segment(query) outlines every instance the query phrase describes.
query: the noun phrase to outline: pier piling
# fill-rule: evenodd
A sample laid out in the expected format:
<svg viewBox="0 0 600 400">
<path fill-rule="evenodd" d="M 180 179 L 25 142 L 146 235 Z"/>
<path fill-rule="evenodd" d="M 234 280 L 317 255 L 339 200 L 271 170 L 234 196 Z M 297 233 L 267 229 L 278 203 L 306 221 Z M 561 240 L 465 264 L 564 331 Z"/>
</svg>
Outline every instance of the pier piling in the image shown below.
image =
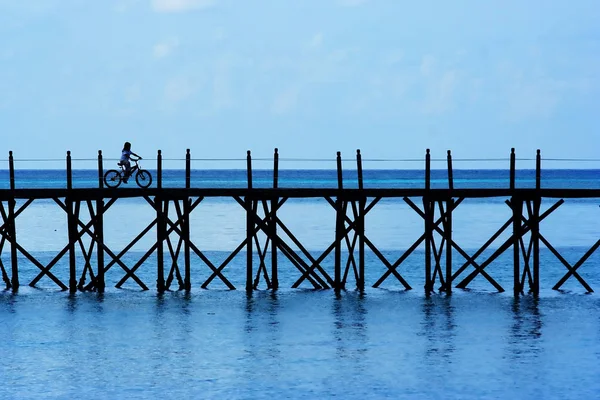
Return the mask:
<svg viewBox="0 0 600 400">
<path fill-rule="evenodd" d="M 253 247 L 254 227 L 254 222 L 252 213 L 253 207 L 252 198 L 248 195 L 246 195 L 244 200 L 246 212 L 246 255 L 247 259 L 246 278 L 246 291 L 253 291 Z M 252 164 L 251 151 L 248 149 L 246 158 L 247 164 L 247 186 L 250 191 L 253 187 L 252 183 Z"/>
<path fill-rule="evenodd" d="M 277 211 L 279 198 L 275 195 L 271 200 L 270 205 L 271 209 L 267 219 L 269 229 L 271 237 L 271 284 L 272 290 L 276 291 L 279 287 L 278 270 L 278 253 L 277 230 Z M 279 173 L 279 156 L 278 149 L 275 147 L 274 152 L 273 179 L 273 187 L 275 194 L 278 187 Z"/>
<path fill-rule="evenodd" d="M 104 210 L 104 199 L 99 197 L 96 201 L 96 223 L 94 227 L 97 243 L 97 274 L 95 286 L 98 293 L 103 293 L 105 289 L 104 262 L 104 224 L 103 220 Z M 98 150 L 98 185 L 99 189 L 103 189 L 103 160 L 102 151 Z"/>
<path fill-rule="evenodd" d="M 12 275 L 11 284 L 13 291 L 17 291 L 20 285 L 19 278 L 17 250 L 16 222 L 15 207 L 16 207 L 15 190 L 15 173 L 13 153 L 11 150 L 9 153 L 9 170 L 10 196 L 8 202 L 8 220 L 6 224 L 11 246 L 11 271 Z"/>
<path fill-rule="evenodd" d="M 165 234 L 167 229 L 163 207 L 163 201 L 159 195 L 154 197 L 154 204 L 156 212 L 157 224 L 156 232 L 157 234 L 157 246 L 156 250 L 157 264 L 157 290 L 159 293 L 165 291 L 164 258 L 164 242 L 166 238 Z M 158 150 L 157 155 L 157 174 L 156 181 L 157 189 L 162 189 L 162 154 L 161 150 Z"/>
</svg>

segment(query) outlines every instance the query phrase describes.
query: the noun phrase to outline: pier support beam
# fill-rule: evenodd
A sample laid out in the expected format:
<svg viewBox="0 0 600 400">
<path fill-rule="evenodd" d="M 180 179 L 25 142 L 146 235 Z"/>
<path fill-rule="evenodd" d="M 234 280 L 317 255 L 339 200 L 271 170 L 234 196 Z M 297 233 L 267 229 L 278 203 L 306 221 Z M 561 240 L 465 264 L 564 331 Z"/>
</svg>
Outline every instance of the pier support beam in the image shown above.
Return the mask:
<svg viewBox="0 0 600 400">
<path fill-rule="evenodd" d="M 105 290 L 104 259 L 104 226 L 103 222 L 104 208 L 104 198 L 100 198 L 96 200 L 96 222 L 94 226 L 94 230 L 97 242 L 97 274 L 95 286 L 97 291 L 102 294 Z M 102 152 L 101 149 L 98 153 L 98 186 L 101 190 L 103 187 L 103 159 Z"/>
<path fill-rule="evenodd" d="M 252 213 L 253 207 L 252 200 L 249 194 L 252 189 L 252 166 L 251 153 L 248 149 L 247 154 L 247 172 L 248 194 L 244 200 L 246 212 L 246 254 L 247 258 L 246 279 L 246 291 L 253 291 L 253 246 L 252 241 L 254 234 L 254 221 Z"/>
<path fill-rule="evenodd" d="M 8 202 L 8 219 L 7 226 L 8 234 L 11 239 L 11 286 L 13 291 L 17 291 L 20 285 L 19 278 L 17 250 L 18 245 L 17 243 L 15 213 L 16 202 L 15 197 L 15 174 L 13 152 L 9 150 L 9 175 L 11 195 Z"/>
<path fill-rule="evenodd" d="M 184 290 L 189 291 L 191 290 L 191 270 L 190 247 L 190 215 L 191 201 L 190 197 L 186 195 L 183 199 L 183 220 L 182 231 L 184 243 Z M 191 158 L 190 149 L 186 149 L 186 189 L 191 189 Z"/>
<path fill-rule="evenodd" d="M 277 211 L 279 198 L 276 196 L 271 199 L 271 211 L 269 215 L 268 220 L 271 238 L 271 288 L 275 291 L 279 289 L 278 270 L 278 252 L 277 229 Z M 278 189 L 279 156 L 277 147 L 274 150 L 273 189 Z"/>
<path fill-rule="evenodd" d="M 531 235 L 531 239 L 533 243 L 533 286 L 532 290 L 534 295 L 539 295 L 540 285 L 539 265 L 540 261 L 539 247 L 540 235 L 539 227 L 541 202 L 542 200 L 540 195 L 541 183 L 541 153 L 539 148 L 536 153 L 536 195 L 533 202 L 533 212 L 532 219 L 533 219 Z"/>
<path fill-rule="evenodd" d="M 454 188 L 453 183 L 453 171 L 451 150 L 447 150 L 447 159 L 448 179 L 450 196 L 446 202 L 446 206 L 445 215 L 443 220 L 444 236 L 446 247 L 446 261 L 445 284 L 445 290 L 449 295 L 452 291 L 452 252 L 453 248 L 452 243 L 452 213 L 455 207 L 452 195 L 452 192 Z"/>
<path fill-rule="evenodd" d="M 164 261 L 164 241 L 166 238 L 167 225 L 163 209 L 163 201 L 160 196 L 156 195 L 154 199 L 156 212 L 157 224 L 157 250 L 157 292 L 164 292 L 165 288 Z M 157 157 L 157 188 L 162 190 L 162 157 L 161 150 L 158 150 Z"/>
<path fill-rule="evenodd" d="M 67 181 L 67 198 L 65 199 L 65 203 L 67 210 L 68 238 L 69 242 L 69 290 L 72 294 L 77 291 L 76 260 L 75 247 L 75 243 L 77 239 L 77 227 L 76 222 L 79 218 L 74 215 L 74 203 L 72 199 L 72 174 L 71 155 L 70 151 L 67 151 L 66 165 Z M 79 205 L 77 205 L 77 209 L 79 210 Z"/>
<path fill-rule="evenodd" d="M 425 189 L 427 194 L 423 198 L 424 224 L 425 246 L 425 292 L 427 296 L 432 292 L 434 283 L 432 279 L 431 250 L 432 248 L 433 222 L 433 204 L 430 198 L 429 191 L 431 188 L 430 184 L 431 182 L 431 167 L 430 150 L 426 149 L 425 168 Z"/>
<path fill-rule="evenodd" d="M 520 249 L 520 242 L 522 234 L 522 225 L 521 225 L 523 205 L 523 200 L 515 196 L 511 197 L 511 205 L 513 213 L 513 234 L 512 238 L 513 242 L 513 252 L 514 274 L 514 281 L 513 290 L 515 296 L 519 296 L 522 291 L 520 280 L 520 260 L 521 256 Z"/>
<path fill-rule="evenodd" d="M 453 243 L 452 234 L 452 212 L 455 207 L 454 200 L 453 198 L 449 198 L 446 203 L 445 217 L 443 221 L 443 225 L 445 237 L 446 249 L 446 261 L 445 284 L 445 290 L 449 295 L 452 291 L 452 252 L 453 248 L 452 243 Z"/>
<path fill-rule="evenodd" d="M 338 151 L 336 159 L 338 187 L 339 193 L 336 198 L 335 205 L 336 216 L 335 229 L 335 247 L 334 256 L 335 260 L 334 269 L 334 289 L 337 291 L 344 289 L 341 275 L 341 251 L 342 241 L 344 238 L 344 226 L 345 210 L 344 203 L 341 194 L 343 187 L 341 152 Z"/>
<path fill-rule="evenodd" d="M 365 215 L 366 197 L 361 192 L 358 200 L 358 213 L 356 221 L 356 232 L 358 236 L 359 258 L 357 289 L 362 292 L 365 287 Z M 363 178 L 362 159 L 361 153 L 359 149 L 357 149 L 357 168 L 358 188 L 360 192 L 364 190 Z"/>
</svg>

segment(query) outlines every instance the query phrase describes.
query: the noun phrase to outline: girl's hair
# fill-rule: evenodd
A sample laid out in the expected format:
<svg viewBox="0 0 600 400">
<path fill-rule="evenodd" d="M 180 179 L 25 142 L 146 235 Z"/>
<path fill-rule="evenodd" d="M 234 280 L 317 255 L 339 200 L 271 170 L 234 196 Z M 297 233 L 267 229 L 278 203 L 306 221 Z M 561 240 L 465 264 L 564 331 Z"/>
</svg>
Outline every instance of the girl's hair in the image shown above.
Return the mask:
<svg viewBox="0 0 600 400">
<path fill-rule="evenodd" d="M 129 151 L 131 148 L 131 143 L 129 142 L 125 142 L 124 145 L 123 150 L 125 150 Z"/>
</svg>

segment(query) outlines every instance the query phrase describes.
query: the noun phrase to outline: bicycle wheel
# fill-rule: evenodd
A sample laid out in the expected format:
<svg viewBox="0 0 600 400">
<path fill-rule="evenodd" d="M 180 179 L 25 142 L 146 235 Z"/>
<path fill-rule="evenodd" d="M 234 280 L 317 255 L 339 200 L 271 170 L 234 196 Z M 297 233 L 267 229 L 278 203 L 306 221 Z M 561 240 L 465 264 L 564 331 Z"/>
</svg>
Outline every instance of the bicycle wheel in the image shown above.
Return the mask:
<svg viewBox="0 0 600 400">
<path fill-rule="evenodd" d="M 122 179 L 120 172 L 114 169 L 112 169 L 107 171 L 104 175 L 104 182 L 106 186 L 110 188 L 114 188 L 118 187 L 121 183 Z"/>
<path fill-rule="evenodd" d="M 136 181 L 138 185 L 142 188 L 146 188 L 150 186 L 152 182 L 152 177 L 150 173 L 146 170 L 143 170 L 139 169 L 136 175 Z"/>
</svg>

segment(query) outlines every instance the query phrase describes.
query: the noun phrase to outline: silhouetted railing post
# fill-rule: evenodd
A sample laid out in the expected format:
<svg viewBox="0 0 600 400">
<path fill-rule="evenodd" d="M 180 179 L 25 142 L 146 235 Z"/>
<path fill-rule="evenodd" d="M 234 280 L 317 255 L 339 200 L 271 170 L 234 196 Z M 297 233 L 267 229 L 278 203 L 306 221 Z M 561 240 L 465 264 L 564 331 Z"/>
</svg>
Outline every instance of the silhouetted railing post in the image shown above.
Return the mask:
<svg viewBox="0 0 600 400">
<path fill-rule="evenodd" d="M 71 152 L 67 150 L 66 163 L 66 178 L 67 190 L 72 190 L 72 169 L 71 156 Z"/>
<path fill-rule="evenodd" d="M 515 149 L 513 148 L 511 149 L 510 160 L 510 190 L 514 190 L 516 186 L 515 184 L 516 174 L 516 162 Z"/>
<path fill-rule="evenodd" d="M 67 151 L 66 163 L 67 185 L 67 194 L 66 201 L 68 230 L 69 248 L 69 262 L 70 270 L 69 289 L 71 293 L 77 292 L 76 266 L 75 243 L 77 235 L 77 229 L 75 220 L 72 193 L 72 173 L 71 152 Z"/>
<path fill-rule="evenodd" d="M 428 190 L 430 189 L 431 173 L 431 166 L 430 149 L 426 149 L 425 168 L 425 189 Z"/>
<path fill-rule="evenodd" d="M 431 188 L 431 166 L 430 149 L 426 149 L 425 168 L 425 187 L 426 191 L 423 200 L 425 231 L 425 292 L 428 296 L 433 290 L 433 284 L 431 274 L 431 255 L 432 241 L 433 219 L 433 208 L 431 202 L 431 196 L 429 191 Z"/>
<path fill-rule="evenodd" d="M 13 152 L 9 150 L 9 176 L 10 188 L 13 192 L 15 189 L 15 172 L 14 163 Z"/>
<path fill-rule="evenodd" d="M 278 258 L 278 241 L 276 240 L 277 236 L 277 209 L 278 199 L 275 195 L 271 200 L 271 215 L 269 219 L 269 227 L 271 231 L 271 263 L 272 267 L 271 280 L 272 290 L 277 290 L 279 285 L 278 280 L 278 268 L 277 264 Z M 273 186 L 274 190 L 278 188 L 279 162 L 278 148 L 274 148 Z"/>
<path fill-rule="evenodd" d="M 103 187 L 103 161 L 102 150 L 98 150 L 98 186 L 101 190 Z"/>
<path fill-rule="evenodd" d="M 96 216 L 95 231 L 97 243 L 97 274 L 95 286 L 98 293 L 103 293 L 105 289 L 104 260 L 104 245 L 103 224 L 104 202 L 103 197 L 99 196 L 96 201 Z M 102 189 L 104 184 L 103 181 L 103 160 L 102 151 L 98 150 L 98 184 L 100 189 Z"/>
<path fill-rule="evenodd" d="M 190 149 L 186 149 L 186 173 L 185 177 L 186 181 L 185 186 L 188 190 L 191 186 L 191 158 Z"/>
<path fill-rule="evenodd" d="M 159 189 L 159 193 L 155 198 L 155 206 L 157 222 L 157 231 L 156 229 L 157 237 L 157 290 L 159 293 L 165 291 L 164 262 L 164 242 L 166 234 L 166 221 L 163 212 L 163 202 L 160 193 L 160 189 L 162 189 L 162 154 L 161 150 L 158 150 L 157 155 L 157 189 Z"/>
<path fill-rule="evenodd" d="M 254 222 L 252 216 L 252 199 L 250 193 L 252 189 L 252 166 L 251 151 L 247 150 L 247 183 L 248 193 L 245 198 L 246 220 L 246 249 L 247 253 L 246 284 L 246 291 L 253 291 L 253 246 L 252 241 L 254 233 Z"/>
<path fill-rule="evenodd" d="M 184 280 L 184 290 L 189 291 L 191 290 L 191 272 L 190 249 L 190 199 L 187 192 L 183 199 L 183 208 L 184 218 L 183 231 L 185 244 L 184 247 L 184 261 L 185 265 Z M 191 185 L 191 158 L 190 149 L 186 149 L 186 189 L 190 189 Z"/>
<path fill-rule="evenodd" d="M 337 291 L 342 289 L 341 273 L 341 243 L 342 245 L 344 227 L 343 202 L 342 198 L 343 182 L 342 167 L 341 152 L 338 151 L 336 160 L 337 170 L 338 192 L 336 199 L 336 219 L 335 236 L 336 240 L 335 245 L 335 254 L 334 277 L 335 290 Z"/>
<path fill-rule="evenodd" d="M 448 186 L 451 191 L 453 188 L 453 174 L 452 157 L 451 152 L 449 149 L 447 152 L 447 158 L 448 178 Z"/>
<path fill-rule="evenodd" d="M 361 191 L 358 202 L 358 214 L 356 224 L 356 228 L 358 236 L 359 254 L 359 276 L 357 284 L 358 291 L 363 291 L 365 286 L 365 260 L 364 247 L 365 215 L 364 217 L 366 203 L 366 199 L 362 193 L 363 187 L 363 177 L 362 158 L 360 149 L 357 149 L 357 167 L 358 185 L 359 191 Z"/>
<path fill-rule="evenodd" d="M 157 152 L 157 187 L 158 189 L 162 189 L 162 153 L 160 149 Z M 187 158 L 186 160 L 186 170 L 187 168 Z"/>
<path fill-rule="evenodd" d="M 13 152 L 9 150 L 9 175 L 11 195 L 8 202 L 9 214 L 9 222 L 7 226 L 11 240 L 11 265 L 12 271 L 11 284 L 13 291 L 17 291 L 20 285 L 19 281 L 18 266 L 17 247 L 15 211 L 16 202 L 15 197 L 15 173 Z"/>
<path fill-rule="evenodd" d="M 536 156 L 536 188 L 538 191 L 541 187 L 541 153 L 539 149 L 537 149 Z"/>
</svg>

